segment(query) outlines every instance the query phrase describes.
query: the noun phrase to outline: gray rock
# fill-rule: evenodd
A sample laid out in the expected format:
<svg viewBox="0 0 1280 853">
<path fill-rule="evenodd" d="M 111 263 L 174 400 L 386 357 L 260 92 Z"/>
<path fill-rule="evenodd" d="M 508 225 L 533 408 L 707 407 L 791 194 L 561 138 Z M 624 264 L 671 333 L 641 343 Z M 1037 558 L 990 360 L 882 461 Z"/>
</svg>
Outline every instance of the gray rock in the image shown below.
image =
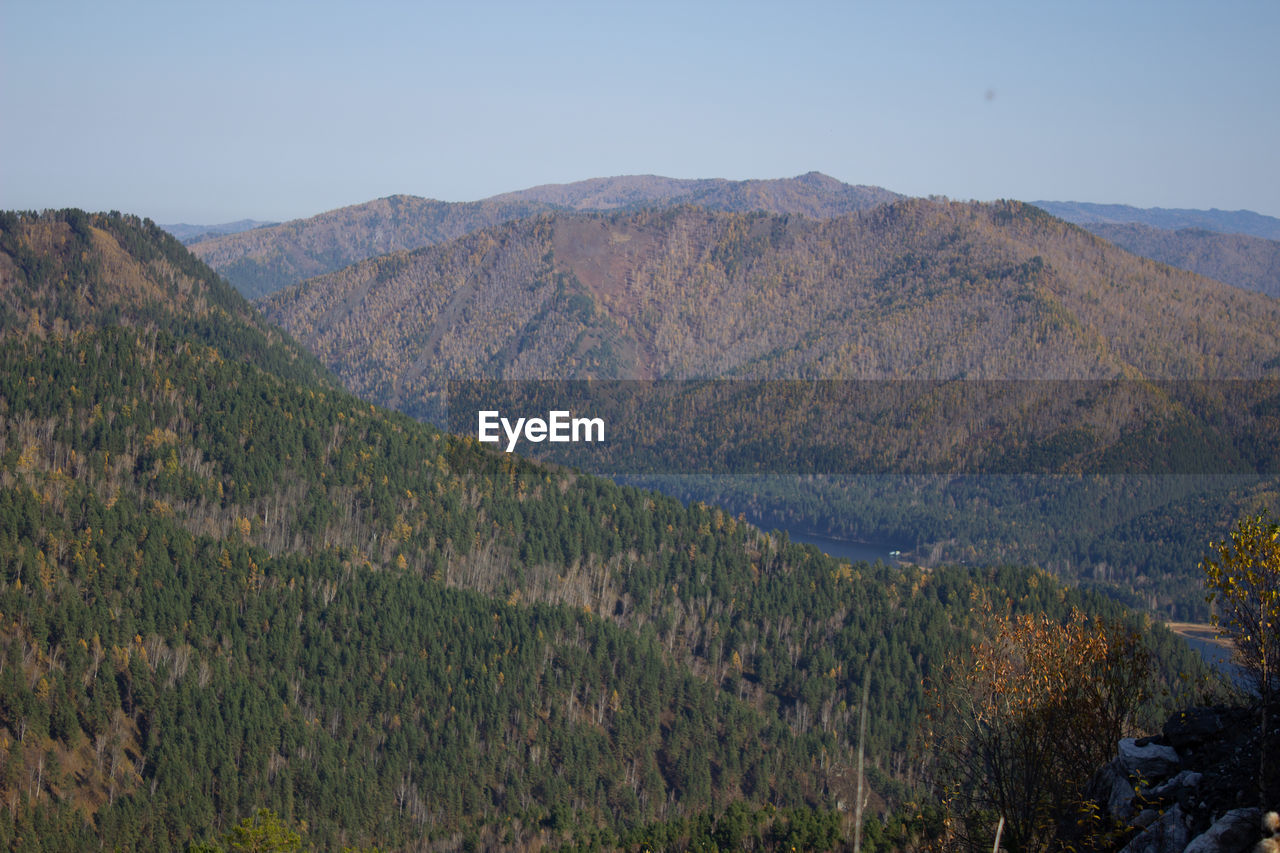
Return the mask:
<svg viewBox="0 0 1280 853">
<path fill-rule="evenodd" d="M 1182 853 L 1188 842 L 1190 835 L 1187 818 L 1180 806 L 1176 805 L 1128 843 L 1120 853 Z"/>
<path fill-rule="evenodd" d="M 1126 771 L 1131 775 L 1135 775 L 1149 781 L 1165 779 L 1175 771 L 1181 762 L 1176 751 L 1171 747 L 1150 743 L 1141 746 L 1132 738 L 1124 738 L 1119 743 L 1119 758 Z"/>
<path fill-rule="evenodd" d="M 1166 781 L 1150 789 L 1145 795 L 1150 798 L 1172 798 L 1179 797 L 1185 789 L 1193 790 L 1199 786 L 1203 774 L 1185 769 Z"/>
<path fill-rule="evenodd" d="M 1261 814 L 1258 808 L 1241 808 L 1230 811 L 1214 822 L 1206 832 L 1196 837 L 1185 849 L 1185 853 L 1247 853 L 1258 838 Z"/>
<path fill-rule="evenodd" d="M 1127 821 L 1134 813 L 1134 801 L 1136 797 L 1136 791 L 1132 785 L 1122 773 L 1115 773 L 1113 778 L 1111 791 L 1107 799 L 1107 813 L 1118 820 Z"/>
</svg>

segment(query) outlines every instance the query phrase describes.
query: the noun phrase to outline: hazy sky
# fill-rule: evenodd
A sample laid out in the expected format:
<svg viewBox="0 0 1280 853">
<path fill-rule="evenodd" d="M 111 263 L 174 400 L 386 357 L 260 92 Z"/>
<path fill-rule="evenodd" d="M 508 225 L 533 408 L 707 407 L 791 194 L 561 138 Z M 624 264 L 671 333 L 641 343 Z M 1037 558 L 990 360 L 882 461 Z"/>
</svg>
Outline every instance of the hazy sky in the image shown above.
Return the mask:
<svg viewBox="0 0 1280 853">
<path fill-rule="evenodd" d="M 907 194 L 1122 202 L 1141 206 L 1245 208 L 1280 217 L 1280 2 L 964 2 L 619 3 L 233 2 L 0 0 L 0 207 L 118 209 L 167 223 L 294 218 L 395 193 L 464 201 L 540 184 L 622 174 L 742 178 L 787 177 L 817 169 L 849 183 L 878 185 Z"/>
</svg>

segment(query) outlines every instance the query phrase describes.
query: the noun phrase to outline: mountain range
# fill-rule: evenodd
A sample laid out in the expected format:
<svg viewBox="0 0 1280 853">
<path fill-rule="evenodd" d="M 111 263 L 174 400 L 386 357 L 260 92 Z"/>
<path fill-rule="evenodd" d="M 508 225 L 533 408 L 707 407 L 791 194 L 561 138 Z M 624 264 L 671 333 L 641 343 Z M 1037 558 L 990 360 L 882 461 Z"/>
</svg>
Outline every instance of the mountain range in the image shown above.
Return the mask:
<svg viewBox="0 0 1280 853">
<path fill-rule="evenodd" d="M 382 403 L 408 406 L 453 378 L 863 378 L 1143 378 L 1212 379 L 1260 376 L 1274 366 L 1280 346 L 1272 333 L 1280 319 L 1277 301 L 1136 257 L 1032 207 L 1016 203 L 976 204 L 906 200 L 847 216 L 822 219 L 681 207 L 600 214 L 548 214 L 488 229 L 440 246 L 382 256 L 276 294 L 261 303 L 263 310 L 329 364 L 354 391 Z"/>
<path fill-rule="evenodd" d="M 273 225 L 278 223 L 249 219 L 240 220 L 212 225 L 197 225 L 181 223 L 162 225 L 163 229 L 177 238 L 185 244 L 197 243 L 207 239 L 237 233 L 255 228 Z"/>
<path fill-rule="evenodd" d="M 315 359 L 161 229 L 131 216 L 65 211 L 0 215 L 0 739 L 0 842 L 12 849 L 134 848 L 184 851 L 269 808 L 321 847 L 434 845 L 442 849 L 561 845 L 639 848 L 753 838 L 773 848 L 833 849 L 847 839 L 859 746 L 865 747 L 877 838 L 933 831 L 911 800 L 924 772 L 925 684 L 982 629 L 973 601 L 1066 619 L 1072 607 L 1127 620 L 1153 643 L 1162 681 L 1196 668 L 1184 647 L 1116 606 L 1029 570 L 852 566 L 751 527 L 730 514 L 485 449 L 354 397 Z M 865 701 L 869 726 L 864 740 L 856 722 Z"/>
<path fill-rule="evenodd" d="M 780 181 L 689 181 L 637 176 L 542 187 L 459 206 L 400 195 L 315 218 L 201 240 L 196 247 L 263 300 L 264 317 L 204 263 L 151 223 L 121 214 L 0 214 L 0 843 L 8 847 L 189 849 L 269 807 L 321 847 L 429 845 L 437 849 L 573 847 L 831 849 L 848 843 L 863 748 L 871 788 L 868 849 L 903 849 L 942 832 L 927 728 L 936 688 L 992 626 L 980 613 L 1121 618 L 1154 648 L 1148 726 L 1182 697 L 1197 664 L 1171 635 L 1116 603 L 1116 597 L 1151 612 L 1202 615 L 1194 554 L 1242 512 L 1277 504 L 1274 443 L 1280 432 L 1280 302 L 1145 258 L 1027 204 L 912 199 L 811 174 Z M 1037 478 L 980 475 L 693 479 L 658 484 L 684 501 L 507 454 L 382 407 L 435 418 L 450 380 L 663 379 L 685 404 L 711 379 L 789 389 L 788 382 L 906 383 L 940 423 L 924 449 L 945 461 L 969 446 Z M 790 460 L 795 438 L 821 432 L 805 410 L 750 418 L 752 400 L 713 400 L 738 460 Z M 846 564 L 746 524 L 740 513 L 904 546 L 907 564 Z M 996 406 L 966 408 L 930 382 L 1033 389 Z M 855 430 L 912 461 L 893 421 L 853 411 Z M 1184 452 L 1240 466 L 1241 475 L 1196 477 L 1160 466 Z M 1155 476 L 1082 474 L 1110 458 Z M 1121 391 L 1053 396 L 1066 378 Z M 1236 267 L 1266 248 L 1247 241 L 1218 268 Z M 1198 232 L 1160 232 L 1143 239 L 1179 241 Z M 1025 440 L 1011 425 L 1047 427 Z"/>
<path fill-rule="evenodd" d="M 422 418 L 440 421 L 449 380 L 487 379 L 1024 380 L 1127 380 L 1137 389 L 1154 380 L 1212 381 L 1274 377 L 1280 364 L 1280 302 L 1142 258 L 1029 205 L 1012 202 L 978 204 L 914 199 L 820 220 L 793 215 L 713 211 L 693 206 L 545 214 L 479 231 L 445 244 L 377 257 L 277 293 L 260 303 L 267 314 L 315 352 L 356 394 Z M 1032 490 L 950 480 L 906 487 L 760 484 L 646 482 L 808 532 L 919 546 L 913 559 L 1020 560 L 1053 567 L 1068 578 L 1101 583 L 1128 600 L 1184 618 L 1204 615 L 1195 570 L 1198 550 L 1229 517 L 1273 493 L 1269 477 L 1241 481 L 1091 483 L 1089 496 L 1039 480 Z M 1189 399 L 1139 391 L 1148 401 L 1127 414 L 1101 403 L 1042 447 L 1007 452 L 989 435 L 989 462 L 966 469 L 955 461 L 968 436 L 985 435 L 983 421 L 954 418 L 950 427 L 909 449 L 880 428 L 849 422 L 848 431 L 904 460 L 930 447 L 932 470 L 1069 473 L 1099 458 L 1125 458 L 1120 471 L 1190 471 L 1162 455 L 1149 429 L 1155 422 L 1184 423 Z M 740 425 L 740 435 L 770 435 L 776 473 L 781 424 L 802 437 L 829 432 L 784 419 Z M 885 467 L 859 467 L 860 451 L 845 445 L 842 466 L 825 472 L 889 473 Z M 1266 417 L 1260 434 L 1232 452 L 1265 458 Z M 1006 428 L 1033 411 L 1023 401 L 1002 420 Z M 1260 387 L 1244 408 L 1265 407 L 1270 391 Z M 1032 459 L 1059 459 L 1055 469 L 1021 467 Z M 969 407 L 969 416 L 990 420 L 993 414 Z"/>
<path fill-rule="evenodd" d="M 721 179 L 685 180 L 643 175 L 596 179 L 565 185 L 550 185 L 499 195 L 482 201 L 453 203 L 400 195 L 335 210 L 306 219 L 197 241 L 190 248 L 249 298 L 258 298 L 306 278 L 327 273 L 377 255 L 438 244 L 490 226 L 556 210 L 603 210 L 689 203 L 716 210 L 763 210 L 821 218 L 861 210 L 901 196 L 876 187 L 850 186 L 817 172 L 791 179 L 777 180 L 729 181 Z"/>
<path fill-rule="evenodd" d="M 816 171 L 790 179 L 733 181 L 718 179 L 685 180 L 652 176 L 624 176 L 537 187 L 499 195 L 479 202 L 449 203 L 408 196 L 393 196 L 278 225 L 248 220 L 216 226 L 165 226 L 251 299 L 261 298 L 280 288 L 385 253 L 434 245 L 495 224 L 551 211 L 602 211 L 688 204 L 719 211 L 794 214 L 819 219 L 859 211 L 904 197 L 883 188 L 847 185 Z M 1280 274 L 1275 259 L 1280 253 L 1280 220 L 1247 211 L 1145 209 L 1122 205 L 1042 201 L 1035 204 L 1134 253 L 1248 289 L 1275 295 L 1280 289 Z"/>
<path fill-rule="evenodd" d="M 1205 210 L 1191 209 L 1141 208 L 1120 204 L 1102 204 L 1068 201 L 1034 201 L 1035 205 L 1064 220 L 1082 225 L 1105 224 L 1112 225 L 1136 223 L 1170 231 L 1196 229 L 1226 234 L 1242 234 L 1274 241 L 1280 239 L 1280 219 L 1246 210 L 1227 211 L 1216 209 Z"/>
</svg>

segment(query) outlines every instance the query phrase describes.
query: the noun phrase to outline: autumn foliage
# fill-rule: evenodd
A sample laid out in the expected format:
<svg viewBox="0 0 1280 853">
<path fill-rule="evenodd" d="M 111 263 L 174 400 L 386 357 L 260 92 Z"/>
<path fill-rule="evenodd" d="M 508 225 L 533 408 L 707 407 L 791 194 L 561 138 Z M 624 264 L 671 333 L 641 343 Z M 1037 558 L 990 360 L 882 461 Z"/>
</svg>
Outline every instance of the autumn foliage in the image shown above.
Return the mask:
<svg viewBox="0 0 1280 853">
<path fill-rule="evenodd" d="M 992 629 L 972 648 L 969 660 L 952 668 L 952 682 L 941 692 L 941 724 L 935 734 L 949 815 L 948 836 L 956 849 L 990 849 L 997 826 L 1003 817 L 1003 844 L 1008 850 L 1054 850 L 1079 832 L 1083 789 L 1094 772 L 1112 757 L 1117 741 L 1134 729 L 1151 684 L 1150 654 L 1134 629 L 1124 623 L 1089 618 L 1076 610 L 1064 624 L 1037 614 L 992 619 Z"/>
<path fill-rule="evenodd" d="M 1211 555 L 1202 562 L 1209 600 L 1215 604 L 1214 623 L 1225 627 L 1234 644 L 1238 661 L 1260 696 L 1266 699 L 1274 696 L 1280 679 L 1280 527 L 1264 515 L 1241 520 L 1226 540 L 1210 544 Z"/>
<path fill-rule="evenodd" d="M 1224 627 L 1235 648 L 1235 660 L 1259 699 L 1258 793 L 1263 807 L 1269 805 L 1276 772 L 1267 773 L 1274 760 L 1275 746 L 1272 706 L 1280 692 L 1280 526 L 1264 514 L 1240 520 L 1227 539 L 1210 545 L 1211 555 L 1201 563 L 1210 600 L 1214 605 L 1213 622 Z"/>
</svg>

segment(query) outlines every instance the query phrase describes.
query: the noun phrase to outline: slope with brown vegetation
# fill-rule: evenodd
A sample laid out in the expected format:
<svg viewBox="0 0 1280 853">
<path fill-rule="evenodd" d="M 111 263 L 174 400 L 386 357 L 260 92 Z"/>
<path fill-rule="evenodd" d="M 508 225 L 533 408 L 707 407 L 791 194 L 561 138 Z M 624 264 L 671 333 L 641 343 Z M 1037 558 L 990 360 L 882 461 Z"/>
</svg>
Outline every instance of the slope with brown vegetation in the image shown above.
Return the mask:
<svg viewBox="0 0 1280 853">
<path fill-rule="evenodd" d="M 1280 242 L 1244 234 L 1224 234 L 1201 229 L 1183 229 L 1171 231 L 1137 223 L 1089 223 L 1082 226 L 1091 232 L 1133 253 L 1249 290 L 1280 298 Z"/>
<path fill-rule="evenodd" d="M 792 178 L 733 181 L 722 179 L 676 179 L 650 175 L 598 178 L 567 184 L 544 185 L 497 196 L 490 200 L 535 201 L 577 211 L 604 211 L 629 208 L 691 204 L 715 210 L 734 212 L 755 211 L 822 218 L 843 215 L 902 199 L 900 194 L 875 186 L 849 185 L 816 171 Z"/>
<path fill-rule="evenodd" d="M 672 179 L 653 176 L 629 176 L 595 179 L 564 185 L 549 185 L 501 195 L 475 202 L 453 203 L 402 195 L 397 195 L 324 213 L 310 218 L 204 240 L 191 245 L 192 251 L 213 267 L 249 298 L 258 298 L 286 286 L 382 254 L 439 244 L 482 228 L 556 209 L 601 210 L 695 203 L 711 209 L 800 214 L 815 218 L 842 215 L 900 198 L 897 194 L 875 187 L 851 186 L 816 172 L 790 179 L 745 181 Z"/>
<path fill-rule="evenodd" d="M 911 200 L 825 221 L 773 215 L 717 213 L 691 207 L 600 215 L 553 215 L 497 227 L 443 246 L 374 259 L 278 294 L 262 303 L 265 311 L 321 357 L 359 394 L 402 407 L 438 391 L 451 378 L 687 377 L 748 376 L 763 378 L 1214 378 L 1262 376 L 1280 351 L 1273 331 L 1280 326 L 1280 303 L 1119 251 L 1086 232 L 1017 203 L 974 205 Z"/>
<path fill-rule="evenodd" d="M 247 297 L 259 297 L 307 277 L 323 274 L 363 259 L 405 249 L 412 249 L 453 239 L 473 230 L 547 210 L 547 205 L 516 201 L 505 203 L 479 202 L 456 204 L 403 195 L 397 195 L 328 212 L 307 219 L 216 237 L 193 244 L 190 250 L 215 269 Z"/>
</svg>

